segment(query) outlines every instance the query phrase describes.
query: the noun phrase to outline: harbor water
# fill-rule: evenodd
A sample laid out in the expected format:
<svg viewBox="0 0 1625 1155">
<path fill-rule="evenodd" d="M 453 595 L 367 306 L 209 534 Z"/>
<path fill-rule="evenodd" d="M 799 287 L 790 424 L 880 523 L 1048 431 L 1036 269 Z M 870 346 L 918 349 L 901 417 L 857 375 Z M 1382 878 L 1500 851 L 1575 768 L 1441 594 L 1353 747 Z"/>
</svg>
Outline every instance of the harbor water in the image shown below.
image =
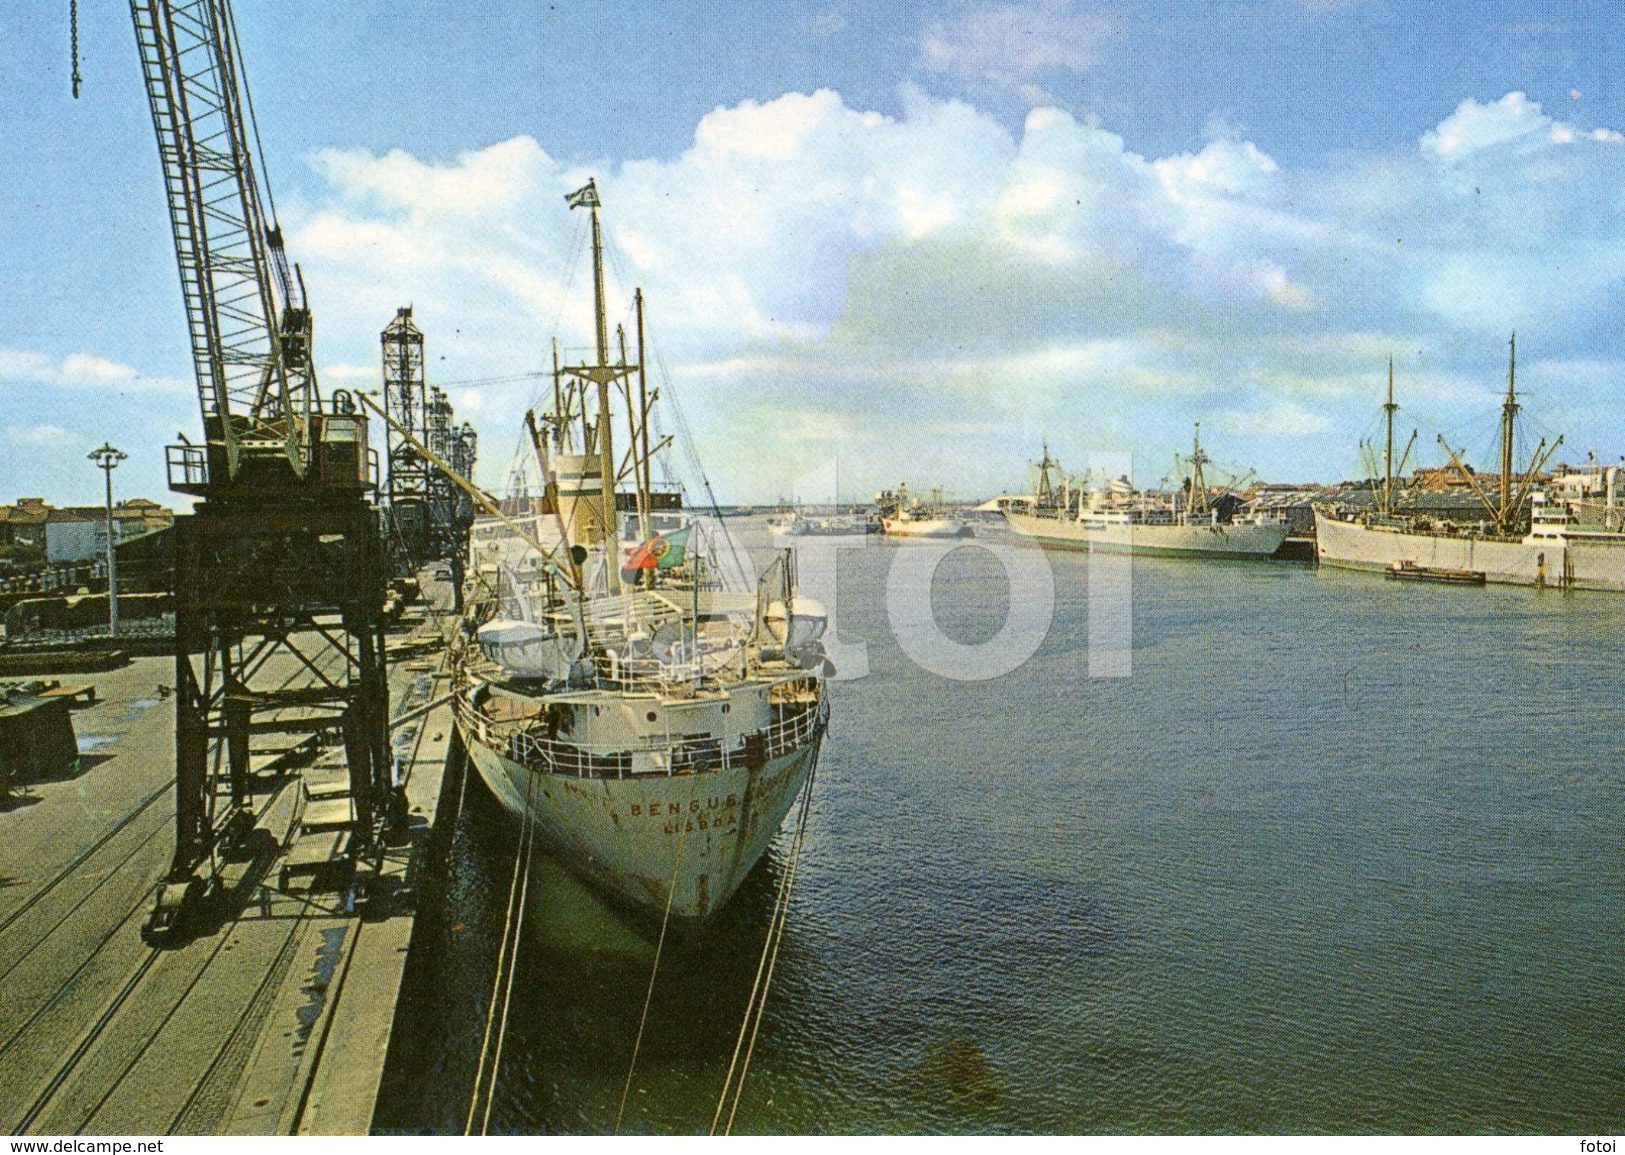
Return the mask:
<svg viewBox="0 0 1625 1155">
<path fill-rule="evenodd" d="M 1625 1128 L 1625 735 L 1620 655 L 1625 651 L 1625 598 L 1506 588 L 1414 587 L 1296 564 L 1134 559 L 1132 677 L 1087 677 L 1088 557 L 1046 553 L 1054 578 L 1054 622 L 1037 654 L 1009 675 L 978 682 L 947 679 L 914 665 L 894 639 L 885 608 L 888 570 L 904 550 L 936 547 L 876 542 L 840 556 L 840 635 L 867 643 L 868 677 L 838 683 L 785 935 L 734 1132 L 1465 1132 L 1616 1133 Z M 490 1131 L 604 1133 L 615 1127 L 647 989 L 657 929 L 626 918 L 549 860 L 534 867 Z M 480 1052 L 519 833 L 472 775 L 449 841 L 445 879 L 427 890 L 375 1125 L 381 1131 L 462 1133 Z M 621 1123 L 623 1133 L 702 1133 L 711 1128 L 789 845 L 787 830 L 726 911 L 702 932 L 666 942 Z M 972 540 L 939 565 L 930 598 L 943 633 L 968 645 L 996 635 L 1013 592 L 1003 570 Z M 759 518 L 741 532 L 754 549 L 768 544 Z"/>
</svg>

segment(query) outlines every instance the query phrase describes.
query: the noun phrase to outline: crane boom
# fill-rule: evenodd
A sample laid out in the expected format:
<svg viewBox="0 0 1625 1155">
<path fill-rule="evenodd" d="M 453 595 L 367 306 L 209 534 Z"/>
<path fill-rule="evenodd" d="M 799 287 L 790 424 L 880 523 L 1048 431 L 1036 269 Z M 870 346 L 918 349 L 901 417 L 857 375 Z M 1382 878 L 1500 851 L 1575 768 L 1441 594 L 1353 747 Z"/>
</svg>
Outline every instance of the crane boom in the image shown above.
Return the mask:
<svg viewBox="0 0 1625 1155">
<path fill-rule="evenodd" d="M 229 0 L 131 0 L 131 10 L 162 167 L 190 337 L 212 482 L 236 480 L 242 452 L 285 454 L 296 476 L 303 476 L 308 463 L 309 415 L 320 403 L 310 357 L 311 317 L 296 275 L 291 275 L 268 189 L 255 171 L 249 119 L 244 116 L 244 86 Z"/>
</svg>

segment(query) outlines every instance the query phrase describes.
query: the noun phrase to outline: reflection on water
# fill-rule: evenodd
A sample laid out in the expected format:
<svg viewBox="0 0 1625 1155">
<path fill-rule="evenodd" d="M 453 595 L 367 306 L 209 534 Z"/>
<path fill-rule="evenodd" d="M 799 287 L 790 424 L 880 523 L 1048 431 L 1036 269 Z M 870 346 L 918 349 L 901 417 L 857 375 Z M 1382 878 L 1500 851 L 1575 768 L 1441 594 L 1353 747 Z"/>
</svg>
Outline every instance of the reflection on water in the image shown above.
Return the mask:
<svg viewBox="0 0 1625 1155">
<path fill-rule="evenodd" d="M 983 684 L 947 681 L 911 665 L 888 635 L 883 592 L 892 545 L 842 555 L 840 628 L 868 643 L 871 677 L 838 685 L 787 931 L 735 1130 L 758 1132 L 1524 1131 L 1607 1134 L 1625 1128 L 1625 884 L 1617 658 L 1625 638 L 1625 598 L 1516 590 L 1415 589 L 1298 566 L 1135 561 L 1134 677 L 1086 679 L 1086 558 L 1055 555 L 1056 622 L 1039 653 L 1016 673 Z M 492 1128 L 504 1132 L 607 1132 L 613 1125 L 642 1006 L 656 930 L 608 907 L 554 862 L 535 872 Z M 381 1130 L 461 1132 L 477 1061 L 517 841 L 515 828 L 474 779 L 465 790 L 441 894 L 427 894 L 377 1120 Z M 715 923 L 666 947 L 622 1130 L 704 1133 L 710 1124 L 758 960 L 788 835 L 784 835 Z M 943 629 L 967 645 L 995 633 L 1010 583 L 982 558 L 961 558 L 930 594 Z"/>
<path fill-rule="evenodd" d="M 493 1131 L 611 1131 L 638 1026 L 658 934 L 658 923 L 605 902 L 594 890 L 544 855 L 533 868 L 501 1079 L 492 1121 Z M 407 1102 L 386 1101 L 388 1127 L 461 1131 L 476 1066 L 500 941 L 517 839 L 514 826 L 475 775 L 468 783 L 444 894 L 431 904 L 439 936 L 414 954 L 409 990 L 411 1018 L 399 1024 L 430 1049 L 411 1045 L 405 1071 L 390 1071 L 411 1087 Z M 756 970 L 781 869 L 777 844 L 723 912 L 704 928 L 669 930 L 623 1130 L 707 1130 Z M 682 1112 L 680 1123 L 665 1122 L 672 1110 Z"/>
</svg>

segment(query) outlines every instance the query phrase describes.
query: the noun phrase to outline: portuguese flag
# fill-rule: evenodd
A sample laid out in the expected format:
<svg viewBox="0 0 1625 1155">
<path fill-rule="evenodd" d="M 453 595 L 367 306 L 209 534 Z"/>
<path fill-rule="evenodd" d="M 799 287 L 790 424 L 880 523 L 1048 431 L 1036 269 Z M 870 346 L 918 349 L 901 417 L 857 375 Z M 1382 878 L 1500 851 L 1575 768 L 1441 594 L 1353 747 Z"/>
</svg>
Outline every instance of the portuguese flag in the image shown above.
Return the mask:
<svg viewBox="0 0 1625 1155">
<path fill-rule="evenodd" d="M 685 559 L 690 531 L 690 526 L 667 535 L 656 534 L 636 548 L 622 568 L 622 578 L 629 580 L 641 569 L 668 569 L 682 565 Z"/>
</svg>

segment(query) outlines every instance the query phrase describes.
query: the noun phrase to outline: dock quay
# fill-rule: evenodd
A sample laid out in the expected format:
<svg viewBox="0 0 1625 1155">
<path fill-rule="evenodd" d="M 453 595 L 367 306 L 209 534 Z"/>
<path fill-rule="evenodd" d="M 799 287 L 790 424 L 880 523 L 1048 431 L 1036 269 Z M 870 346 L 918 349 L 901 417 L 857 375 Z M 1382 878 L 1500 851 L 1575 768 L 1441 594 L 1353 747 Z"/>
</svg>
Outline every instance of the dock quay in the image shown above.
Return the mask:
<svg viewBox="0 0 1625 1155">
<path fill-rule="evenodd" d="M 13 782 L 0 803 L 0 1129 L 15 1134 L 365 1134 L 370 1127 L 412 935 L 418 890 L 426 871 L 453 734 L 445 640 L 454 625 L 449 584 L 424 580 L 424 598 L 387 638 L 394 772 L 404 782 L 409 814 L 401 834 L 358 865 L 346 853 L 355 814 L 344 785 L 342 744 L 321 733 L 255 733 L 251 747 L 253 832 L 210 862 L 216 893 L 197 925 L 175 941 L 149 946 L 140 930 L 175 847 L 174 659 L 137 655 L 118 669 L 73 675 L 77 756 L 53 773 Z M 281 656 L 289 684 L 318 675 Z"/>
</svg>

